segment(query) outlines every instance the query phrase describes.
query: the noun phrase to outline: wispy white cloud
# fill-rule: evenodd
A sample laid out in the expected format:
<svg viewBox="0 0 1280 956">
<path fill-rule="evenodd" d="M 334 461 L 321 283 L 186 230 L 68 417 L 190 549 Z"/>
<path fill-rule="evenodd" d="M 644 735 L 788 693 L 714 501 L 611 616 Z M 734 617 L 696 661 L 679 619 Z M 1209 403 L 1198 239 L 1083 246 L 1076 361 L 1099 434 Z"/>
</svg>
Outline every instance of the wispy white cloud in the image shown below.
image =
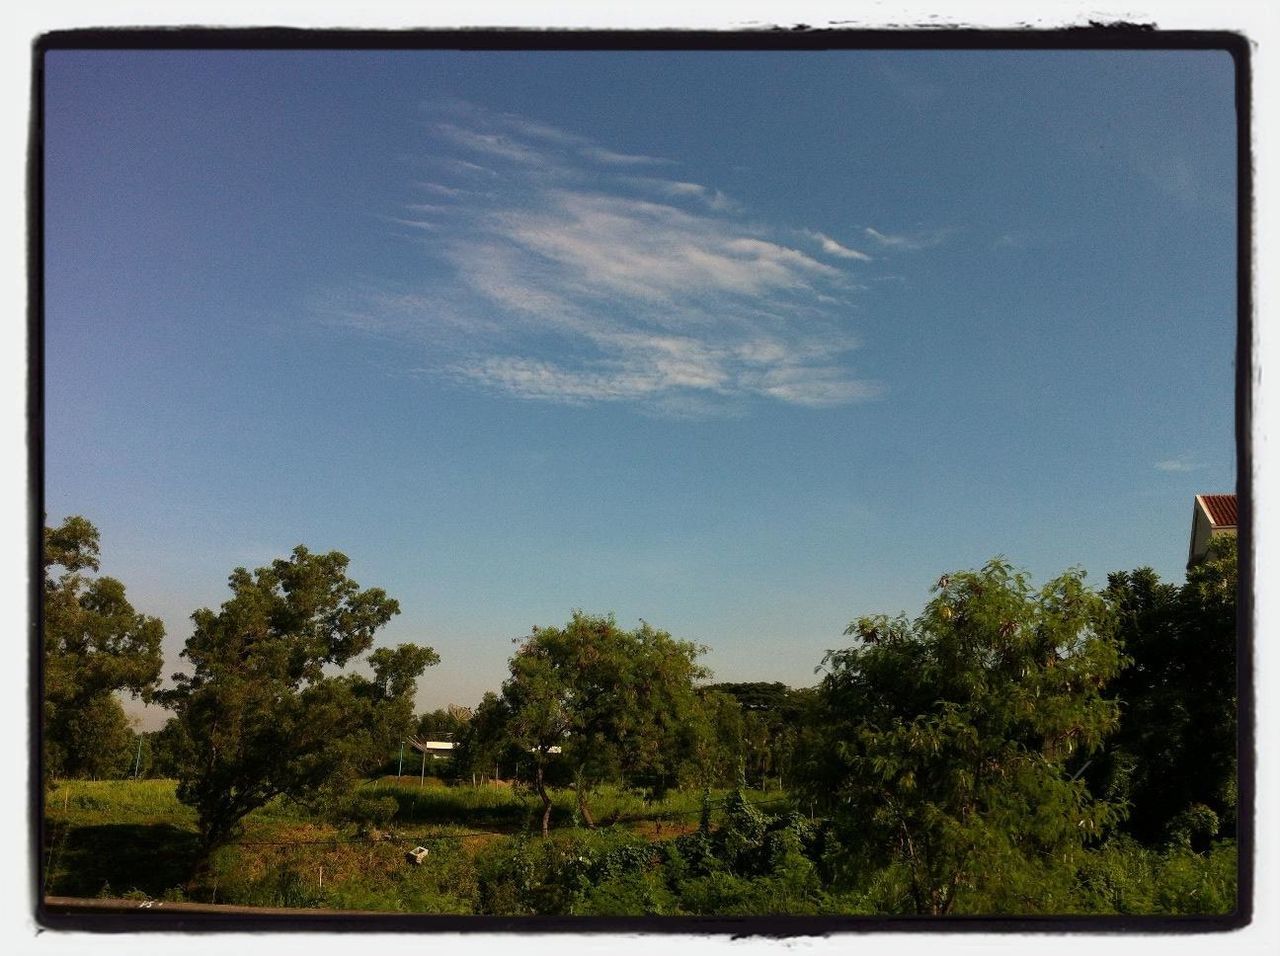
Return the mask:
<svg viewBox="0 0 1280 956">
<path fill-rule="evenodd" d="M 438 232 L 441 228 L 439 223 L 430 220 L 414 219 L 387 216 L 383 217 L 387 222 L 414 229 L 432 232 Z"/>
<path fill-rule="evenodd" d="M 638 154 L 630 154 L 617 152 L 593 145 L 586 145 L 581 150 L 582 156 L 595 162 L 611 166 L 641 166 L 674 165 L 674 161 L 664 158 Z"/>
<path fill-rule="evenodd" d="M 492 178 L 499 178 L 499 174 L 489 167 L 474 162 L 454 157 L 443 160 L 444 165 L 456 172 Z"/>
<path fill-rule="evenodd" d="M 824 253 L 840 258 L 870 261 L 871 257 L 865 253 L 842 244 L 821 232 L 809 230 L 804 230 L 804 235 L 818 244 Z"/>
<path fill-rule="evenodd" d="M 413 184 L 417 187 L 433 194 L 455 199 L 479 194 L 476 190 L 453 186 L 427 181 L 420 181 Z"/>
<path fill-rule="evenodd" d="M 901 250 L 914 251 L 934 247 L 945 241 L 952 231 L 948 229 L 937 229 L 908 233 L 888 234 L 869 226 L 864 229 L 864 233 L 882 246 Z"/>
<path fill-rule="evenodd" d="M 1168 473 L 1185 473 L 1204 469 L 1206 466 L 1187 456 L 1179 456 L 1155 462 L 1154 469 Z"/>
<path fill-rule="evenodd" d="M 675 199 L 696 199 L 711 209 L 718 211 L 741 211 L 741 204 L 719 190 L 701 184 L 683 181 L 651 177 L 625 177 L 621 181 L 657 195 Z"/>
<path fill-rule="evenodd" d="M 441 123 L 436 125 L 436 133 L 467 149 L 486 155 L 493 159 L 513 161 L 532 164 L 543 162 L 545 157 L 539 150 L 506 135 L 487 133 L 461 127 L 451 123 Z"/>
<path fill-rule="evenodd" d="M 813 229 L 773 227 L 713 186 L 649 171 L 676 163 L 664 158 L 610 150 L 580 135 L 523 117 L 495 113 L 457 102 L 446 106 L 447 119 L 429 123 L 425 160 L 434 170 L 391 221 L 412 231 L 428 256 L 421 290 L 372 297 L 364 308 L 345 307 L 342 322 L 365 331 L 401 335 L 429 345 L 428 373 L 522 399 L 567 403 L 628 402 L 659 415 L 737 414 L 754 399 L 808 407 L 835 406 L 877 397 L 884 387 L 859 375 L 848 361 L 858 342 L 850 330 L 852 301 L 862 287 L 846 269 L 872 257 Z M 815 245 L 826 261 L 787 241 L 790 235 Z M 867 232 L 884 246 L 910 240 Z"/>
</svg>

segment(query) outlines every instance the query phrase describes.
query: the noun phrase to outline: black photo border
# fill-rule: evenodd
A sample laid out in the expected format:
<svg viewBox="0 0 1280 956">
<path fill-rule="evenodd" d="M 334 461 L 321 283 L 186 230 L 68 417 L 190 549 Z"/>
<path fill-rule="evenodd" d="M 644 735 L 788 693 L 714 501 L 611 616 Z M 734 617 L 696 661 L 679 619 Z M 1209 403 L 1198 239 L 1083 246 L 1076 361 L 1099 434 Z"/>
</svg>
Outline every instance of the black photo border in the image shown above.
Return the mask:
<svg viewBox="0 0 1280 956">
<path fill-rule="evenodd" d="M 1119 22 L 1044 29 L 996 29 L 905 26 L 885 29 L 814 28 L 804 24 L 735 30 L 471 29 L 344 29 L 208 27 L 73 29 L 42 34 L 32 44 L 31 93 L 27 151 L 28 511 L 29 623 L 29 715 L 31 720 L 29 874 L 36 924 L 47 929 L 102 933 L 271 931 L 316 932 L 705 934 L 774 937 L 877 933 L 1218 933 L 1248 926 L 1254 913 L 1256 745 L 1253 582 L 1255 562 L 1252 426 L 1253 374 L 1253 261 L 1252 50 L 1247 36 L 1229 31 L 1160 30 L 1150 25 Z M 1240 570 L 1237 620 L 1239 852 L 1237 909 L 1232 913 L 1214 916 L 1071 916 L 539 917 L 460 916 L 298 910 L 255 913 L 248 908 L 128 908 L 106 901 L 49 902 L 42 894 L 45 795 L 40 771 L 43 670 L 41 541 L 44 516 L 44 338 L 43 263 L 44 55 L 64 50 L 521 51 L 728 51 L 913 50 L 946 51 L 1012 50 L 1223 51 L 1234 59 L 1237 163 L 1235 426 Z"/>
</svg>

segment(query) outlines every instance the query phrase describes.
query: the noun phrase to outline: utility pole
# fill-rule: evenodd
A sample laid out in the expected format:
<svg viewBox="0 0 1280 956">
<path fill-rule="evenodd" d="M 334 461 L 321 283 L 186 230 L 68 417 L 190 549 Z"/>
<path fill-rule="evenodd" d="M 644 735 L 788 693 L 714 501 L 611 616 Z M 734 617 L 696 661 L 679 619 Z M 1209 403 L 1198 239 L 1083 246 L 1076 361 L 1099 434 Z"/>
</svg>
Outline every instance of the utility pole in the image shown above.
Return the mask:
<svg viewBox="0 0 1280 956">
<path fill-rule="evenodd" d="M 140 759 L 142 739 L 142 734 L 138 733 L 138 743 L 137 752 L 135 760 L 135 767 L 133 775 L 133 779 L 137 779 L 140 766 Z"/>
<path fill-rule="evenodd" d="M 397 776 L 398 782 L 402 775 L 403 767 L 404 745 L 404 740 L 402 739 L 400 743 L 400 747 L 399 762 Z"/>
</svg>

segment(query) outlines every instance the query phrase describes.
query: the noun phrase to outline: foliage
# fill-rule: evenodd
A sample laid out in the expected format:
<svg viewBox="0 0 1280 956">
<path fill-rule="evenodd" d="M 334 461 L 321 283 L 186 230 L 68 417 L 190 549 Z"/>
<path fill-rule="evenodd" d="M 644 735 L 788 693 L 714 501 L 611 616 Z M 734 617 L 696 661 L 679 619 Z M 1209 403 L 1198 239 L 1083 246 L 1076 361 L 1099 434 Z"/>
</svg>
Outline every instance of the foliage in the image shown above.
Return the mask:
<svg viewBox="0 0 1280 956">
<path fill-rule="evenodd" d="M 354 789 L 339 793 L 330 805 L 326 808 L 328 819 L 340 825 L 353 825 L 358 833 L 365 834 L 386 827 L 396 815 L 399 809 L 399 804 L 395 797 L 389 794 L 380 796 L 361 789 Z"/>
<path fill-rule="evenodd" d="M 1236 909 L 1237 870 L 1238 862 L 1236 846 L 1231 842 L 1219 842 L 1203 853 L 1197 853 L 1184 846 L 1168 846 L 1161 849 L 1149 849 L 1126 835 L 1118 835 L 1086 857 L 1077 878 L 1076 907 L 1078 912 L 1099 914 L 1160 915 L 1225 914 Z"/>
<path fill-rule="evenodd" d="M 693 737 L 693 754 L 680 775 L 682 785 L 694 787 L 724 786 L 743 782 L 740 777 L 745 765 L 745 735 L 742 709 L 737 699 L 714 686 L 698 688 L 698 704 Z"/>
<path fill-rule="evenodd" d="M 453 739 L 459 738 L 466 732 L 473 715 L 471 709 L 453 704 L 424 714 L 419 717 L 416 726 L 416 734 L 420 738 L 443 736 Z"/>
<path fill-rule="evenodd" d="M 149 776 L 176 779 L 180 776 L 183 756 L 191 747 L 185 739 L 185 729 L 183 723 L 175 717 L 170 717 L 159 730 L 146 734 L 150 753 Z"/>
<path fill-rule="evenodd" d="M 941 578 L 919 618 L 862 617 L 848 626 L 855 645 L 827 654 L 819 687 L 797 690 L 766 682 L 703 684 L 702 648 L 647 625 L 628 632 L 608 618 L 575 612 L 565 627 L 537 628 L 519 642 L 500 694 L 487 694 L 474 711 L 452 706 L 415 717 L 412 704 L 421 673 L 440 660 L 432 649 L 409 644 L 373 649 L 374 634 L 400 609 L 380 588 L 363 590 L 346 576 L 346 556 L 295 549 L 290 558 L 230 576 L 231 597 L 216 611 L 199 609 L 183 655 L 191 666 L 170 691 L 157 692 L 162 626 L 132 609 L 118 580 L 98 576 L 98 530 L 78 516 L 44 534 L 46 891 L 276 905 L 512 915 L 1009 914 L 1216 914 L 1236 907 L 1236 560 L 1234 541 L 1219 541 L 1179 586 L 1162 583 L 1150 569 L 1113 574 L 1100 595 L 1071 570 L 1039 589 L 1002 560 Z M 499 785 L 449 786 L 437 779 L 361 781 L 411 736 L 453 735 L 454 757 L 429 769 L 457 781 L 462 771 L 508 778 Z M 117 693 L 163 701 L 177 713 L 158 733 L 132 734 Z M 791 795 L 754 803 L 741 788 L 719 800 L 712 789 L 748 781 Z M 140 773 L 173 775 L 179 782 L 64 779 L 124 777 L 140 752 Z M 430 866 L 405 865 L 405 840 L 431 848 Z M 363 672 L 344 672 L 365 654 Z"/>
<path fill-rule="evenodd" d="M 821 684 L 821 725 L 829 730 L 826 764 L 815 765 L 808 793 L 832 811 L 843 850 L 829 858 L 837 881 L 856 888 L 870 872 L 892 865 L 901 868 L 904 897 L 887 902 L 891 909 L 941 915 L 968 897 L 992 896 L 990 885 L 997 880 L 1023 896 L 1022 910 L 1052 907 L 1061 896 L 1052 875 L 1070 871 L 1086 845 L 1116 818 L 1117 807 L 1091 797 L 1082 780 L 1069 778 L 1063 766 L 1074 753 L 1094 750 L 1115 723 L 1116 704 L 1101 697 L 1101 689 L 1117 670 L 1121 661 L 1106 603 L 1084 586 L 1081 572 L 1068 572 L 1033 592 L 1025 575 L 994 559 L 979 571 L 944 576 L 935 587 L 936 596 L 915 622 L 878 616 L 855 620 L 846 633 L 859 637 L 858 645 L 826 655 L 828 672 Z"/>
<path fill-rule="evenodd" d="M 357 793 L 374 802 L 401 791 L 422 793 L 421 813 L 396 816 L 397 839 L 361 838 L 289 801 L 276 800 L 247 817 L 247 839 L 217 849 L 207 867 L 190 879 L 199 844 L 194 812 L 176 799 L 173 781 L 61 781 L 48 800 L 47 891 L 55 895 L 112 895 L 131 890 L 134 896 L 259 905 L 297 905 L 419 913 L 624 915 L 893 914 L 910 899 L 909 870 L 900 861 L 869 870 L 858 887 L 836 886 L 828 862 L 845 854 L 832 825 L 792 813 L 785 800 L 730 792 L 706 828 L 652 843 L 647 832 L 619 827 L 555 831 L 546 841 L 525 833 L 476 835 L 502 820 L 519 828 L 529 816 L 493 817 L 490 809 L 521 805 L 509 788 L 363 785 Z M 1054 872 L 1055 904 L 1033 907 L 1022 899 L 1044 900 L 1045 889 L 1020 883 L 1025 872 L 994 873 L 981 892 L 959 898 L 952 913 L 1225 914 L 1235 907 L 1237 854 L 1233 842 L 1219 842 L 1201 854 L 1176 844 L 1153 850 L 1119 834 Z M 688 791 L 647 811 L 661 817 L 668 810 L 696 809 L 700 795 Z M 402 851 L 419 843 L 431 849 L 427 866 L 406 866 Z M 604 793 L 638 814 L 647 810 L 639 797 Z M 574 796 L 556 792 L 557 813 L 572 814 Z M 442 824 L 440 812 L 455 814 L 458 827 Z"/>
<path fill-rule="evenodd" d="M 728 812 L 721 830 L 701 832 L 662 843 L 651 843 L 631 833 L 616 830 L 574 831 L 556 838 L 536 840 L 523 836 L 487 847 L 477 859 L 479 878 L 478 912 L 502 915 L 552 914 L 563 915 L 637 915 L 803 913 L 819 912 L 825 900 L 812 863 L 804 857 L 791 820 L 773 816 L 746 824 L 739 807 Z"/>
<path fill-rule="evenodd" d="M 160 647 L 165 630 L 159 619 L 137 613 L 127 599 L 124 584 L 112 577 L 87 575 L 99 569 L 99 532 L 92 522 L 74 515 L 55 528 L 45 527 L 43 535 L 43 616 L 44 620 L 43 761 L 46 782 L 54 776 L 108 776 L 122 771 L 133 740 L 116 692 L 128 692 L 149 701 L 159 682 L 162 659 Z"/>
<path fill-rule="evenodd" d="M 438 663 L 440 658 L 432 648 L 403 643 L 395 648 L 379 647 L 369 655 L 368 661 L 374 672 L 373 684 L 357 686 L 357 693 L 364 697 L 372 695 L 375 705 L 369 709 L 371 746 L 378 756 L 370 756 L 362 765 L 362 772 L 370 772 L 380 765 L 386 766 L 385 758 L 394 750 L 398 752 L 404 741 L 416 731 L 417 721 L 413 713 L 417 679 L 425 669 Z"/>
<path fill-rule="evenodd" d="M 663 865 L 664 877 L 683 912 L 702 915 L 811 914 L 828 911 L 832 904 L 817 864 L 823 846 L 819 829 L 808 819 L 796 813 L 769 814 L 748 802 L 741 791 L 735 791 L 726 799 L 722 824 L 714 830 L 706 827 L 678 838 L 665 846 Z"/>
<path fill-rule="evenodd" d="M 742 682 L 711 684 L 707 691 L 723 693 L 734 699 L 741 706 L 738 755 L 745 778 L 766 788 L 769 777 L 776 777 L 779 789 L 787 788 L 799 756 L 813 744 L 811 730 L 814 723 L 810 714 L 816 698 L 815 688 L 793 689 L 779 682 Z"/>
<path fill-rule="evenodd" d="M 252 573 L 238 567 L 228 579 L 233 595 L 217 612 L 202 608 L 193 614 L 194 631 L 183 652 L 193 672 L 174 676 L 175 688 L 164 695 L 183 727 L 179 797 L 198 811 L 203 842 L 210 849 L 229 838 L 246 815 L 279 795 L 298 800 L 325 801 L 377 761 L 410 726 L 416 678 L 439 658 L 432 649 L 410 645 L 377 649 L 370 657 L 373 679 L 353 674 L 328 675 L 325 668 L 341 668 L 371 647 L 374 633 L 399 611 L 398 604 L 378 588 L 363 590 L 345 574 L 348 558 L 337 552 L 316 555 L 299 545 L 290 556 Z"/>
<path fill-rule="evenodd" d="M 513 740 L 509 730 L 511 716 L 507 701 L 492 692 L 486 692 L 455 742 L 454 763 L 457 774 L 471 773 L 483 776 L 503 764 L 514 768 L 523 756 L 528 764 L 534 763 L 527 751 L 521 749 Z"/>
<path fill-rule="evenodd" d="M 1238 578 L 1235 538 L 1215 539 L 1207 559 L 1191 568 L 1182 587 L 1161 582 L 1150 568 L 1110 574 L 1105 596 L 1116 612 L 1126 655 L 1132 661 L 1107 691 L 1122 707 L 1120 725 L 1108 742 L 1108 752 L 1087 774 L 1093 789 L 1127 801 L 1132 808 L 1125 829 L 1152 846 L 1171 837 L 1180 815 L 1200 804 L 1218 817 L 1222 836 L 1235 834 L 1237 706 L 1236 675 L 1236 601 Z M 1215 833 L 1204 833 L 1197 839 L 1200 850 Z"/>
<path fill-rule="evenodd" d="M 659 791 L 676 780 L 681 764 L 693 754 L 698 700 L 694 682 L 706 674 L 696 661 L 706 648 L 675 639 L 643 622 L 635 631 L 622 631 L 612 617 L 591 616 L 575 611 L 566 627 L 534 628 L 510 660 L 510 674 L 500 700 L 482 704 L 476 718 L 491 722 L 516 749 L 531 756 L 533 785 L 544 805 L 543 832 L 548 830 L 551 804 L 548 792 L 548 768 L 557 762 L 571 771 L 582 815 L 589 826 L 594 823 L 587 801 L 587 791 L 601 780 L 642 778 L 655 784 Z"/>
<path fill-rule="evenodd" d="M 138 742 L 120 702 L 112 693 L 98 693 L 83 699 L 77 706 L 64 708 L 51 725 L 57 729 L 59 759 L 66 776 L 99 779 L 122 778 L 132 769 Z"/>
</svg>

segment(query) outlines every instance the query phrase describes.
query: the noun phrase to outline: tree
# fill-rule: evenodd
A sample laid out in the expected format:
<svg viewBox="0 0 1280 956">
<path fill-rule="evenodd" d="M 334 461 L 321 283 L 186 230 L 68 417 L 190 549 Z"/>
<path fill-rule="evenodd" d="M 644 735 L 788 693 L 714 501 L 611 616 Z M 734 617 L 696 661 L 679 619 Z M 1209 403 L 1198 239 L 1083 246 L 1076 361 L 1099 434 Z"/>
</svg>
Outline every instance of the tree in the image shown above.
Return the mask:
<svg viewBox="0 0 1280 956">
<path fill-rule="evenodd" d="M 89 697 L 76 707 L 64 710 L 54 725 L 59 730 L 63 772 L 65 776 L 111 779 L 123 776 L 132 765 L 137 741 L 120 701 L 111 693 L 100 693 Z"/>
<path fill-rule="evenodd" d="M 1093 788 L 1129 802 L 1131 809 L 1124 826 L 1139 839 L 1152 844 L 1170 837 L 1187 814 L 1215 821 L 1211 834 L 1234 832 L 1237 729 L 1236 642 L 1237 559 L 1234 538 L 1216 540 L 1206 560 L 1190 569 L 1182 586 L 1162 582 L 1151 568 L 1110 574 L 1105 595 L 1117 614 L 1119 631 L 1129 663 L 1107 691 L 1121 707 L 1120 723 L 1104 754 L 1087 773 Z M 1195 813 L 1198 806 L 1210 814 Z"/>
<path fill-rule="evenodd" d="M 577 610 L 564 628 L 534 628 L 510 660 L 510 676 L 503 686 L 502 703 L 506 735 L 521 751 L 531 754 L 534 788 L 543 803 L 542 830 L 548 832 L 551 804 L 546 773 L 553 762 L 560 762 L 572 772 L 579 812 L 590 827 L 594 825 L 586 793 L 600 780 L 644 776 L 660 786 L 677 775 L 679 765 L 693 753 L 698 697 L 694 682 L 707 674 L 695 661 L 706 649 L 690 642 L 679 641 L 645 623 L 631 632 L 620 629 L 612 617 L 588 616 Z"/>
<path fill-rule="evenodd" d="M 418 719 L 416 727 L 416 735 L 421 739 L 445 737 L 456 741 L 464 735 L 472 717 L 471 709 L 454 704 L 450 704 L 446 707 L 422 714 Z"/>
<path fill-rule="evenodd" d="M 181 775 L 182 755 L 190 750 L 190 744 L 185 741 L 185 733 L 183 725 L 176 717 L 170 717 L 160 729 L 147 735 L 150 754 L 150 771 L 152 776 L 176 779 Z"/>
<path fill-rule="evenodd" d="M 519 748 L 512 738 L 509 712 L 505 699 L 490 691 L 484 694 L 478 706 L 469 715 L 466 723 L 456 740 L 455 767 L 459 772 L 468 771 L 474 774 L 483 774 L 504 763 L 514 768 L 523 757 L 528 762 L 529 753 Z M 425 723 L 431 715 L 426 715 L 423 719 Z"/>
<path fill-rule="evenodd" d="M 904 898 L 889 905 L 935 915 L 951 913 L 960 899 L 985 912 L 1055 906 L 1085 845 L 1115 819 L 1117 807 L 1091 797 L 1082 780 L 1070 778 L 1064 766 L 1072 754 L 1095 749 L 1115 724 L 1117 706 L 1101 692 L 1119 668 L 1120 657 L 1107 604 L 1083 585 L 1083 573 L 1071 570 L 1034 592 L 1024 576 L 999 559 L 976 571 L 943 576 L 920 618 L 862 617 L 845 632 L 859 639 L 854 647 L 828 653 L 819 693 L 819 725 L 827 728 L 826 758 L 809 778 L 810 796 L 831 808 L 844 849 L 834 862 L 841 878 L 853 883 L 868 876 L 858 865 L 865 859 L 900 875 Z"/>
<path fill-rule="evenodd" d="M 802 737 L 811 723 L 808 714 L 813 694 L 812 688 L 793 689 L 780 682 L 713 683 L 709 689 L 731 695 L 741 705 L 743 725 L 741 729 L 745 775 L 748 781 L 760 781 L 762 787 L 768 775 L 776 776 L 783 786 L 791 770 Z"/>
<path fill-rule="evenodd" d="M 369 658 L 374 677 L 326 673 L 326 668 L 341 668 L 371 648 L 375 632 L 399 612 L 399 604 L 377 588 L 363 590 L 345 574 L 349 559 L 340 553 L 314 554 L 299 545 L 288 559 L 278 559 L 252 573 L 238 567 L 228 578 L 232 596 L 217 612 L 202 608 L 192 615 L 194 630 L 182 654 L 191 664 L 192 673 L 174 675 L 175 687 L 163 697 L 175 710 L 182 730 L 172 735 L 183 749 L 178 797 L 196 809 L 204 846 L 208 850 L 233 836 L 245 816 L 280 794 L 301 802 L 318 800 L 338 790 L 380 760 L 386 749 L 410 729 L 416 681 L 425 668 L 439 662 L 433 649 L 406 644 L 374 651 Z"/>
<path fill-rule="evenodd" d="M 125 587 L 117 578 L 87 575 L 99 569 L 99 531 L 86 518 L 72 515 L 56 528 L 45 527 L 43 536 L 44 696 L 44 776 L 104 776 L 116 772 L 132 735 L 116 694 L 123 691 L 150 701 L 158 685 L 163 660 L 160 647 L 165 632 L 160 620 L 137 613 L 127 599 Z"/>
<path fill-rule="evenodd" d="M 715 785 L 732 785 L 740 782 L 739 775 L 744 765 L 744 732 L 743 709 L 736 697 L 719 689 L 723 684 L 699 688 L 699 720 L 695 726 L 694 751 L 687 767 L 688 783 L 703 788 Z"/>
<path fill-rule="evenodd" d="M 417 678 L 429 667 L 439 663 L 440 658 L 432 648 L 402 643 L 395 648 L 378 648 L 369 655 L 369 663 L 374 672 L 374 680 L 365 693 L 381 705 L 373 709 L 378 721 L 374 729 L 375 737 L 384 752 L 415 731 L 416 725 L 414 714 L 414 700 Z"/>
</svg>

